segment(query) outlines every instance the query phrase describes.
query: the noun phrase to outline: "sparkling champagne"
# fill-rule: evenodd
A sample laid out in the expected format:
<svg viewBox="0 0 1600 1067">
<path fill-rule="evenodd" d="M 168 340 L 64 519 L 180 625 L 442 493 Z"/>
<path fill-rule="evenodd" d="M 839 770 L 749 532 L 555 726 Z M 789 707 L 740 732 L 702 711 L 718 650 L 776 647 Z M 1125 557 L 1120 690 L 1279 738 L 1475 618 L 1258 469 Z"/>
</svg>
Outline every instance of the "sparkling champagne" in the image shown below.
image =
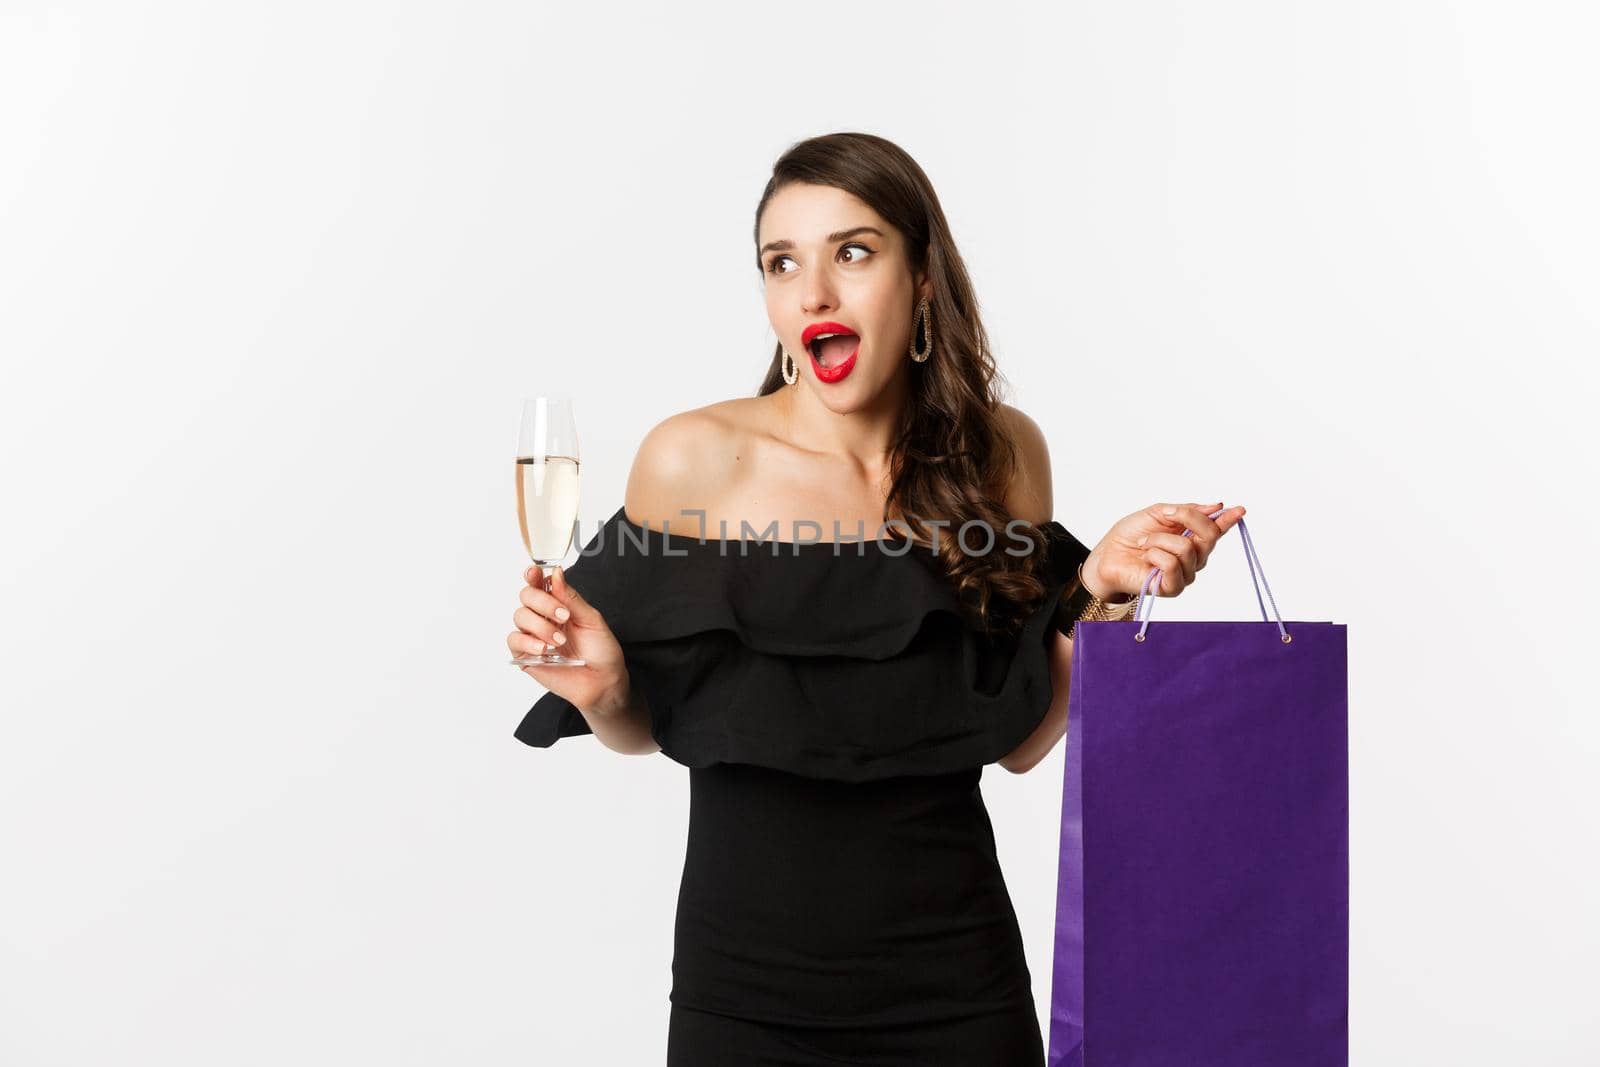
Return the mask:
<svg viewBox="0 0 1600 1067">
<path fill-rule="evenodd" d="M 564 456 L 548 456 L 543 458 L 518 457 L 516 461 L 516 491 L 521 533 L 530 558 L 545 561 L 562 559 L 570 549 L 579 506 L 580 465 L 577 459 Z"/>
</svg>

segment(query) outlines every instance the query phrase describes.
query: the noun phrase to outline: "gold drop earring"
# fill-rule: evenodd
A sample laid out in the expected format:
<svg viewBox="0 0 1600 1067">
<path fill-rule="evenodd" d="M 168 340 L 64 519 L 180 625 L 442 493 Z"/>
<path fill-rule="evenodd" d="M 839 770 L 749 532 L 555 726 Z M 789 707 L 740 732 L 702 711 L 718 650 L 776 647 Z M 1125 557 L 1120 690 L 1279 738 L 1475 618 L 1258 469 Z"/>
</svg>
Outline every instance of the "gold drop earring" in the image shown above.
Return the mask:
<svg viewBox="0 0 1600 1067">
<path fill-rule="evenodd" d="M 919 363 L 925 363 L 933 351 L 933 343 L 931 323 L 931 311 L 927 298 L 923 298 L 918 305 L 913 321 L 913 332 L 909 348 L 909 353 L 912 360 Z M 925 341 L 925 347 L 919 351 L 917 345 L 917 336 L 919 324 Z"/>
<path fill-rule="evenodd" d="M 798 381 L 798 372 L 796 363 L 785 346 L 782 350 L 782 370 L 785 383 L 792 385 Z"/>
</svg>

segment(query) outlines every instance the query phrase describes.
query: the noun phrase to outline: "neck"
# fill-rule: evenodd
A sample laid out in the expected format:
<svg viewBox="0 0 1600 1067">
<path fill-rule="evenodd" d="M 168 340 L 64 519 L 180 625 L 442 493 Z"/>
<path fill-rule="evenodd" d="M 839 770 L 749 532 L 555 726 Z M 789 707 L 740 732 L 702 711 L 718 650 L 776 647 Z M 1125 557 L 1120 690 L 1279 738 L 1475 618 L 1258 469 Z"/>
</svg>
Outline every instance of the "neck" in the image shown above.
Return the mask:
<svg viewBox="0 0 1600 1067">
<path fill-rule="evenodd" d="M 816 390 L 830 386 L 812 386 L 803 381 L 781 387 L 777 392 L 778 409 L 785 436 L 796 446 L 807 451 L 836 455 L 851 460 L 862 469 L 881 473 L 886 467 L 889 451 L 899 430 L 908 396 L 908 377 L 903 368 L 879 393 L 862 406 L 845 412 L 834 411 L 820 400 Z"/>
</svg>

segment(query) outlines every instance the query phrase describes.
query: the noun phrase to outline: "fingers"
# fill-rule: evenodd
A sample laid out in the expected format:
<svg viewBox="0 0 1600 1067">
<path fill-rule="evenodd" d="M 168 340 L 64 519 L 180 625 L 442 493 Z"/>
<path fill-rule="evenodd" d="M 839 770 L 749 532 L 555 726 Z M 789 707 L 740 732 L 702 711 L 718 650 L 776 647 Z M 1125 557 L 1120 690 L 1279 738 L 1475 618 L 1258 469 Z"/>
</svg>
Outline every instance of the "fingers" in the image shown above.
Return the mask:
<svg viewBox="0 0 1600 1067">
<path fill-rule="evenodd" d="M 1158 532 L 1147 535 L 1141 544 L 1145 551 L 1144 560 L 1154 566 L 1159 560 L 1153 553 L 1160 551 L 1162 557 L 1174 561 L 1182 584 L 1175 587 L 1180 589 L 1193 582 L 1196 573 L 1203 564 L 1201 558 L 1202 547 L 1194 538 L 1175 533 Z"/>
<path fill-rule="evenodd" d="M 1245 510 L 1241 505 L 1226 509 L 1214 520 L 1210 516 L 1221 507 L 1221 501 L 1207 504 L 1159 504 L 1150 509 L 1163 523 L 1179 531 L 1186 529 L 1190 531 L 1189 539 L 1196 541 L 1200 549 L 1196 569 L 1203 569 L 1212 551 L 1223 534 L 1243 517 Z M 1174 515 L 1165 514 L 1169 508 L 1174 510 Z"/>
<path fill-rule="evenodd" d="M 1210 503 L 1174 504 L 1166 503 L 1157 504 L 1145 510 L 1164 524 L 1180 529 L 1187 528 L 1198 531 L 1203 527 L 1196 524 L 1209 524 L 1216 527 L 1218 535 L 1234 525 L 1245 512 L 1244 506 L 1229 507 L 1214 519 L 1210 516 L 1222 507 L 1222 501 Z M 1175 509 L 1173 514 L 1166 513 L 1168 508 Z"/>
<path fill-rule="evenodd" d="M 1161 571 L 1152 582 L 1147 573 L 1141 576 L 1141 595 L 1148 589 L 1148 595 L 1163 596 L 1176 596 L 1186 585 L 1182 565 L 1177 556 L 1161 548 L 1148 548 L 1144 556 L 1147 562 Z"/>
<path fill-rule="evenodd" d="M 569 606 L 573 622 L 593 626 L 601 624 L 603 620 L 599 612 L 581 593 L 578 589 L 567 581 L 566 571 L 564 567 L 556 567 L 552 575 L 551 592 Z"/>
<path fill-rule="evenodd" d="M 1210 513 L 1221 507 L 1219 502 L 1214 505 L 1205 505 L 1193 504 L 1180 506 L 1177 518 L 1183 521 L 1184 526 L 1191 532 L 1187 539 L 1195 544 L 1197 551 L 1194 570 L 1203 569 L 1210 553 L 1223 533 L 1217 522 L 1210 518 Z"/>
<path fill-rule="evenodd" d="M 1220 506 L 1220 502 L 1216 504 L 1199 504 L 1195 503 L 1175 504 L 1159 504 L 1150 509 L 1163 524 L 1180 532 L 1187 528 L 1197 534 L 1206 534 L 1212 541 L 1218 533 L 1217 524 L 1208 516 Z"/>
<path fill-rule="evenodd" d="M 564 632 L 549 618 L 526 607 L 520 607 L 514 612 L 513 621 L 517 628 L 524 633 L 535 636 L 544 642 L 558 646 L 566 643 L 567 638 Z"/>
<path fill-rule="evenodd" d="M 543 587 L 545 581 L 551 581 L 553 589 L 557 580 L 547 575 L 541 577 L 538 566 L 531 566 L 523 573 L 527 584 L 518 593 L 522 605 L 513 613 L 513 621 L 522 637 L 517 634 L 508 635 L 508 644 L 522 645 L 528 651 L 539 652 L 565 644 L 568 638 L 560 625 L 569 621 L 573 614 L 571 609 L 562 603 L 559 592 L 546 591 Z"/>
<path fill-rule="evenodd" d="M 522 588 L 518 596 L 524 606 L 554 622 L 561 623 L 568 621 L 572 613 L 556 595 L 531 584 Z"/>
<path fill-rule="evenodd" d="M 1222 501 L 1208 503 L 1158 503 L 1144 510 L 1166 529 L 1145 535 L 1138 543 L 1144 550 L 1142 559 L 1150 566 L 1158 569 L 1159 574 L 1150 588 L 1152 595 L 1175 596 L 1194 581 L 1196 573 L 1203 568 L 1220 538 L 1244 516 L 1246 509 L 1240 505 L 1223 510 L 1214 520 L 1210 515 L 1222 508 Z"/>
<path fill-rule="evenodd" d="M 507 636 L 507 646 L 515 655 L 528 654 L 540 654 L 552 647 L 550 643 L 518 629 Z"/>
</svg>

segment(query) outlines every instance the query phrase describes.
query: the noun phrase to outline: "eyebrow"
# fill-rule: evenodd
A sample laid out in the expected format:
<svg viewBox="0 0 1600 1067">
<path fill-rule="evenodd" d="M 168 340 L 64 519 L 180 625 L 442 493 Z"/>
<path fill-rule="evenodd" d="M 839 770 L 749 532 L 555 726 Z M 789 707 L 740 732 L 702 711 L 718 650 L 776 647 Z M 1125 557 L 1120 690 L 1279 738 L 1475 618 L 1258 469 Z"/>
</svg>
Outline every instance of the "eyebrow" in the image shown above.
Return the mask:
<svg viewBox="0 0 1600 1067">
<path fill-rule="evenodd" d="M 831 233 L 825 240 L 829 243 L 835 243 L 860 234 L 869 233 L 884 237 L 883 232 L 873 226 L 860 226 Z M 763 256 L 770 251 L 784 251 L 791 250 L 794 246 L 792 241 L 784 239 L 767 243 L 759 251 L 758 255 Z"/>
</svg>

